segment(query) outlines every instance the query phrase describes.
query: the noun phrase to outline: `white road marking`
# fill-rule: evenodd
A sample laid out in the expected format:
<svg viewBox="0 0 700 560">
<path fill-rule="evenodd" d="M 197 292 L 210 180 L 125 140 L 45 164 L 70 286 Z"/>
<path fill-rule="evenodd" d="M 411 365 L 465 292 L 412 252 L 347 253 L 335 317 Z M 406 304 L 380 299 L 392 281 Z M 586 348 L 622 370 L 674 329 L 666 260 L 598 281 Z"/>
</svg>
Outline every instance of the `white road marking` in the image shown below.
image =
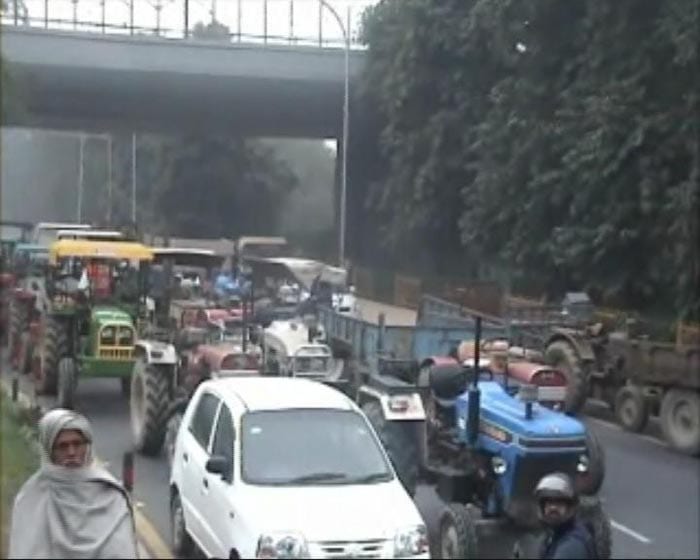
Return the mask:
<svg viewBox="0 0 700 560">
<path fill-rule="evenodd" d="M 653 541 L 645 536 L 629 528 L 622 524 L 615 521 L 616 520 L 611 520 L 611 524 L 613 528 L 623 533 L 644 544 L 649 544 Z"/>
</svg>

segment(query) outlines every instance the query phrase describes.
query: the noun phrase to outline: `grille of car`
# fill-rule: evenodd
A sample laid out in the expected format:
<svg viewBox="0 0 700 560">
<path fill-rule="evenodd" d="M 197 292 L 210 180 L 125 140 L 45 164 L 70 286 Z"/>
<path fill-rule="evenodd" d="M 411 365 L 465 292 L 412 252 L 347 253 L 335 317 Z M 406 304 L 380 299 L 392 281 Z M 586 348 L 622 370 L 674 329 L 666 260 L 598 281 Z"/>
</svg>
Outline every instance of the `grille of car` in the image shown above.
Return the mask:
<svg viewBox="0 0 700 560">
<path fill-rule="evenodd" d="M 319 557 L 331 559 L 350 558 L 359 558 L 363 559 L 380 558 L 384 557 L 384 552 L 387 545 L 387 541 L 380 539 L 370 539 L 372 540 L 352 541 L 327 541 L 316 543 L 318 549 Z"/>
</svg>

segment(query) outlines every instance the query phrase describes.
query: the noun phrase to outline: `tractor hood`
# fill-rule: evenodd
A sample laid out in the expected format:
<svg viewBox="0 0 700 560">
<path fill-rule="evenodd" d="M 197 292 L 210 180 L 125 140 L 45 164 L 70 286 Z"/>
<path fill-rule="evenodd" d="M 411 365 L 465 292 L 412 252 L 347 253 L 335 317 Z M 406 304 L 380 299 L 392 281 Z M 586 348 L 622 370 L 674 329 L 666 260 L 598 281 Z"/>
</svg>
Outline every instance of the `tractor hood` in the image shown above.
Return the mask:
<svg viewBox="0 0 700 560">
<path fill-rule="evenodd" d="M 496 382 L 479 382 L 479 387 L 481 391 L 481 404 L 480 417 L 481 421 L 498 427 L 520 438 L 532 438 L 540 440 L 571 439 L 585 438 L 585 426 L 576 419 L 542 406 L 537 403 L 533 403 L 531 419 L 527 419 L 525 413 L 525 403 L 515 397 L 511 396 Z M 468 392 L 458 398 L 457 408 L 460 419 L 466 422 L 468 405 Z"/>
<path fill-rule="evenodd" d="M 132 321 L 130 315 L 117 307 L 107 306 L 97 306 L 92 309 L 91 316 L 93 322 L 100 324 L 123 324 L 132 325 Z"/>
</svg>

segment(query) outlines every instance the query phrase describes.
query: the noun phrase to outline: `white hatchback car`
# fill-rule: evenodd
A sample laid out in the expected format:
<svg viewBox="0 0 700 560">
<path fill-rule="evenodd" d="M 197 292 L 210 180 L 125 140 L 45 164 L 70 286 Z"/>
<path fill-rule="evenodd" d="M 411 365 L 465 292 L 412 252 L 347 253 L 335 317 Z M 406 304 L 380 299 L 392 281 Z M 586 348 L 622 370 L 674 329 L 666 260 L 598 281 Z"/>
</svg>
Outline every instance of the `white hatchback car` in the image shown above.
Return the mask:
<svg viewBox="0 0 700 560">
<path fill-rule="evenodd" d="M 318 382 L 298 378 L 254 377 L 209 380 L 201 384 L 190 401 L 177 435 L 170 484 L 170 496 L 173 545 L 177 554 L 187 556 L 195 545 L 208 557 L 223 558 L 429 558 L 427 529 L 415 505 L 397 477 L 385 451 L 367 419 L 353 401 L 339 391 Z"/>
</svg>

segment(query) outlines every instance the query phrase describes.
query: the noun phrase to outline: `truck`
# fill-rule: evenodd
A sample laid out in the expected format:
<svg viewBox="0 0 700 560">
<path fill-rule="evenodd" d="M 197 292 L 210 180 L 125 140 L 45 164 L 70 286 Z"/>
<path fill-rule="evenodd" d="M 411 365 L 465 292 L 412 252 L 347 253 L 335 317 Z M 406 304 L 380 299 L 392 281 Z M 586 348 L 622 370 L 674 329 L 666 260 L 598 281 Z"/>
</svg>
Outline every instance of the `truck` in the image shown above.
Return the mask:
<svg viewBox="0 0 700 560">
<path fill-rule="evenodd" d="M 635 433 L 643 431 L 652 416 L 658 416 L 664 438 L 675 451 L 692 456 L 700 455 L 700 343 L 679 341 L 675 343 L 652 339 L 635 319 L 626 320 L 622 326 L 607 325 L 594 319 L 594 309 L 587 294 L 571 293 L 566 296 L 560 306 L 546 305 L 522 309 L 511 309 L 505 317 L 499 318 L 511 341 L 537 352 L 542 361 L 564 372 L 568 380 L 566 411 L 572 414 L 579 413 L 589 398 L 604 402 L 614 413 L 618 424 L 627 431 Z M 470 309 L 434 297 L 423 296 L 419 313 L 424 322 L 455 325 L 469 323 Z"/>
</svg>

